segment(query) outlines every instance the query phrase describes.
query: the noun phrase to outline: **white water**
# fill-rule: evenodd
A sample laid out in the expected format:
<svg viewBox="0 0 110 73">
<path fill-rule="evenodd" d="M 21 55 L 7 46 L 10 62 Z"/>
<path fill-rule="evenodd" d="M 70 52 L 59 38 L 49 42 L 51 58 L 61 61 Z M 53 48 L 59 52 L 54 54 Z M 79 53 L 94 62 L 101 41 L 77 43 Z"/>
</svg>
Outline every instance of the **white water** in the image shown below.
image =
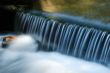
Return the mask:
<svg viewBox="0 0 110 73">
<path fill-rule="evenodd" d="M 35 50 L 30 50 L 32 49 L 36 49 L 35 46 L 36 48 L 35 41 L 29 36 L 19 36 L 17 40 L 13 42 L 12 43 L 9 47 L 10 48 L 4 49 L 0 48 L 0 73 L 110 73 L 110 69 L 106 67 L 96 63 L 88 62 L 83 60 L 68 56 L 60 54 L 61 53 L 52 52 L 48 53 L 50 52 L 31 52 Z"/>
</svg>

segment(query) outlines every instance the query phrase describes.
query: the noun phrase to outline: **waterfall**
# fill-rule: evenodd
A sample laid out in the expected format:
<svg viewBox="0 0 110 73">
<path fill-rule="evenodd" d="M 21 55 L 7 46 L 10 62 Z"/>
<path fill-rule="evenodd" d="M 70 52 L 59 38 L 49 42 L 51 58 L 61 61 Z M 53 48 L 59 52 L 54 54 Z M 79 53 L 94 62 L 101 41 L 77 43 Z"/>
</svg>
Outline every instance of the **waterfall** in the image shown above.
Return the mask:
<svg viewBox="0 0 110 73">
<path fill-rule="evenodd" d="M 63 53 L 69 55 L 84 59 L 101 63 L 106 65 L 110 63 L 110 34 L 105 31 L 103 31 L 93 28 L 86 27 L 78 25 L 73 24 L 61 23 L 57 21 L 52 20 L 41 16 L 38 16 L 32 15 L 28 13 L 17 13 L 17 15 L 15 25 L 15 29 L 16 33 L 26 33 L 30 34 L 39 35 L 41 38 L 42 36 L 42 44 L 41 49 L 45 50 L 46 51 L 55 51 Z"/>
</svg>

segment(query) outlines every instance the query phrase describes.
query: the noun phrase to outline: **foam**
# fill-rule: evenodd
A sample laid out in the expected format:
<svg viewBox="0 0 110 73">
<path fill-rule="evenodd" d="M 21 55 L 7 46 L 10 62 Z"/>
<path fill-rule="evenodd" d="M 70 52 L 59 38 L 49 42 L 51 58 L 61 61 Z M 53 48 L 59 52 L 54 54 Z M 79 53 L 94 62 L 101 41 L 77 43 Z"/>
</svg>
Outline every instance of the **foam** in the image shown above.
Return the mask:
<svg viewBox="0 0 110 73">
<path fill-rule="evenodd" d="M 102 65 L 95 63 L 86 61 L 72 57 L 68 56 L 55 52 L 33 52 L 36 51 L 31 48 L 34 48 L 35 50 L 36 45 L 34 39 L 30 36 L 26 36 L 22 35 L 24 36 L 18 36 L 16 41 L 11 42 L 10 47 L 4 50 L 1 50 L 2 53 L 0 55 L 0 73 L 110 73 L 110 69 Z"/>
<path fill-rule="evenodd" d="M 27 35 L 19 35 L 21 36 L 17 36 L 16 40 L 13 40 L 10 44 L 8 48 L 9 49 L 13 51 L 36 51 L 36 50 L 38 46 L 38 45 L 32 37 L 33 36 Z"/>
</svg>

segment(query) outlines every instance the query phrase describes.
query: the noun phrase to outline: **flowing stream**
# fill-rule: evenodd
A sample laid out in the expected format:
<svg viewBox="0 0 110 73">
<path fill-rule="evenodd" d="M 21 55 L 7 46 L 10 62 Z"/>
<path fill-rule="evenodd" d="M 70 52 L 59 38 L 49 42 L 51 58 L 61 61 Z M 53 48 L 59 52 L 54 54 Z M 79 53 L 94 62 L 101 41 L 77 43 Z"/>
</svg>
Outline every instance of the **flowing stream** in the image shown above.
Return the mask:
<svg viewBox="0 0 110 73">
<path fill-rule="evenodd" d="M 110 34 L 104 31 L 98 30 L 99 29 L 85 27 L 78 25 L 73 24 L 61 23 L 60 22 L 45 18 L 45 17 L 38 16 L 32 15 L 28 13 L 18 13 L 16 17 L 15 28 L 16 33 L 27 33 L 29 34 L 40 35 L 38 36 L 42 37 L 42 44 L 41 49 L 46 48 L 45 50 L 48 51 L 55 51 L 80 58 L 87 59 L 85 60 L 95 61 L 106 65 L 110 63 Z"/>
</svg>

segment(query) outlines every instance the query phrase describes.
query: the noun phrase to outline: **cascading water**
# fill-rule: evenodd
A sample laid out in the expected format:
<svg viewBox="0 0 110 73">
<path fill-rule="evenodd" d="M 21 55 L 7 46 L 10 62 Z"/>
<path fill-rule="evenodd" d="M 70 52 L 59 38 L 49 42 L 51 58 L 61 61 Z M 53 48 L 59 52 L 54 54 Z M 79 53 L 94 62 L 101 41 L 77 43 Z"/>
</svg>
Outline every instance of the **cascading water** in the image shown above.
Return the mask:
<svg viewBox="0 0 110 73">
<path fill-rule="evenodd" d="M 32 15 L 28 13 L 18 13 L 17 16 L 16 21 L 16 25 L 15 27 L 16 33 L 27 33 L 31 34 L 38 35 L 41 37 L 42 37 L 42 44 L 41 49 L 48 51 L 57 51 L 66 54 L 81 58 L 88 60 L 97 62 L 102 63 L 108 65 L 110 62 L 110 57 L 109 59 L 110 53 L 110 34 L 106 32 L 92 28 L 84 27 L 78 25 L 72 24 L 66 24 L 60 23 L 56 21 L 47 19 L 43 17 L 39 16 Z M 45 47 L 47 49 L 42 49 Z"/>
</svg>

